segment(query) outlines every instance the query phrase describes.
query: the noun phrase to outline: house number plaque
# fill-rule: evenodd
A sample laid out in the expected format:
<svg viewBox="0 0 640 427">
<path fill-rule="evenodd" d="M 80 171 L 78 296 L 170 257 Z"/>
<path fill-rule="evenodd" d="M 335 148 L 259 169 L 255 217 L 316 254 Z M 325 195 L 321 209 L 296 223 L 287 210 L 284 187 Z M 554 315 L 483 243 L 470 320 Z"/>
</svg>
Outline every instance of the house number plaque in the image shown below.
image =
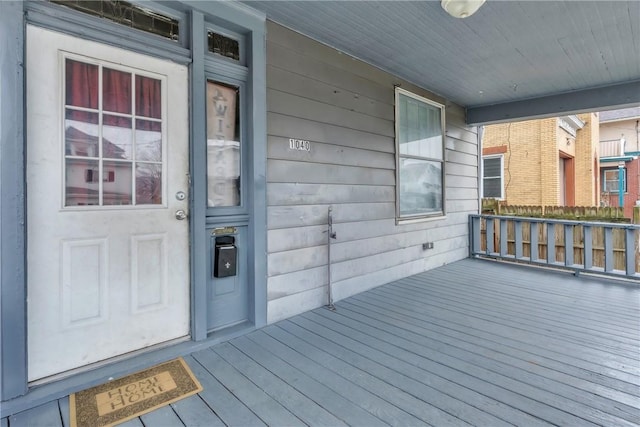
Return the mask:
<svg viewBox="0 0 640 427">
<path fill-rule="evenodd" d="M 290 140 L 289 138 L 289 149 L 293 150 L 310 151 L 310 143 L 308 140 L 296 139 L 291 138 Z"/>
</svg>

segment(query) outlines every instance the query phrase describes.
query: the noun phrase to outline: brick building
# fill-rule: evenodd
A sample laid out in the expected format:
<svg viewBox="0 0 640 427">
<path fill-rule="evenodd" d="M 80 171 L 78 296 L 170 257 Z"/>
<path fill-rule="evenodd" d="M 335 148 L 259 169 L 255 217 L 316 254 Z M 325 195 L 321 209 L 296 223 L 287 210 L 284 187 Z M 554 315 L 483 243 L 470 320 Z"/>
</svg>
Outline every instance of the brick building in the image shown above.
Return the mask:
<svg viewBox="0 0 640 427">
<path fill-rule="evenodd" d="M 631 217 L 633 209 L 640 199 L 640 107 L 636 107 L 603 112 L 600 114 L 600 175 L 602 184 L 601 198 L 603 204 L 610 206 L 619 206 L 619 174 L 622 170 L 623 197 L 625 216 Z"/>
<path fill-rule="evenodd" d="M 600 204 L 599 143 L 599 122 L 597 112 L 559 117 L 485 126 L 482 142 L 483 197 L 504 200 L 508 203 L 514 205 L 575 206 L 594 206 Z"/>
</svg>

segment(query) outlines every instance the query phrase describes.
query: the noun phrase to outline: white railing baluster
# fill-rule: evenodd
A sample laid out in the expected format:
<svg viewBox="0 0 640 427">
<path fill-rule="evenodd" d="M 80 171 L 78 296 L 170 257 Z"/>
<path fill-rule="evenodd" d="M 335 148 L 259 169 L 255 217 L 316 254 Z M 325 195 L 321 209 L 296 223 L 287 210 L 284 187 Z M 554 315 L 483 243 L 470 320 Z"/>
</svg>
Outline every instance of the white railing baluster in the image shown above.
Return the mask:
<svg viewBox="0 0 640 427">
<path fill-rule="evenodd" d="M 547 238 L 547 264 L 556 264 L 555 245 L 555 223 L 550 222 L 546 222 Z"/>
<path fill-rule="evenodd" d="M 635 275 L 635 253 L 636 249 L 635 238 L 635 230 L 631 228 L 625 228 L 625 271 L 627 276 Z"/>
<path fill-rule="evenodd" d="M 514 220 L 515 243 L 515 258 L 519 260 L 523 258 L 523 248 L 522 225 L 522 221 L 518 220 Z"/>
<path fill-rule="evenodd" d="M 502 219 L 499 221 L 500 233 L 500 256 L 502 257 L 506 257 L 507 255 L 508 245 L 508 241 L 507 237 L 508 233 L 507 228 L 508 222 L 506 219 Z"/>
<path fill-rule="evenodd" d="M 530 230 L 530 260 L 533 262 L 538 262 L 539 258 L 538 253 L 539 255 L 539 246 L 538 239 L 539 227 L 539 223 L 535 221 L 529 222 Z"/>
<path fill-rule="evenodd" d="M 614 253 L 613 248 L 613 228 L 606 226 L 604 228 L 604 254 L 605 259 L 604 266 L 604 272 L 612 272 L 614 264 L 613 253 Z"/>
<path fill-rule="evenodd" d="M 573 225 L 569 224 L 564 224 L 564 234 L 565 256 L 565 266 L 573 266 L 574 262 L 574 256 Z"/>
<path fill-rule="evenodd" d="M 494 254 L 494 219 L 490 217 L 486 217 L 486 253 L 490 255 Z"/>
<path fill-rule="evenodd" d="M 591 270 L 593 267 L 593 245 L 592 230 L 591 226 L 587 225 L 583 225 L 583 234 L 584 240 L 583 244 L 584 250 L 583 249 L 584 255 L 584 266 L 583 264 L 585 270 Z"/>
</svg>

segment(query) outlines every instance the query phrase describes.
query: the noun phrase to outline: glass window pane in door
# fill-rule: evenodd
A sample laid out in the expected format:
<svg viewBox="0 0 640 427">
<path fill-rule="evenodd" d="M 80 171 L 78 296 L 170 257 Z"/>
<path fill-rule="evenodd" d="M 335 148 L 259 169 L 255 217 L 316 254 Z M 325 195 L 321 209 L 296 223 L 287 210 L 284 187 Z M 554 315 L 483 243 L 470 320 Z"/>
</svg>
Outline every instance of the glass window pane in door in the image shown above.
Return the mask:
<svg viewBox="0 0 640 427">
<path fill-rule="evenodd" d="M 208 81 L 206 98 L 207 102 L 207 175 L 208 207 L 226 207 L 239 206 L 241 201 L 241 190 L 240 181 L 241 171 L 240 154 L 241 150 L 240 139 L 239 87 Z"/>
<path fill-rule="evenodd" d="M 98 157 L 99 137 L 99 117 L 97 113 L 66 109 L 65 118 L 65 155 L 69 156 L 92 157 Z"/>
<path fill-rule="evenodd" d="M 144 163 L 136 163 L 136 205 L 153 205 L 162 204 L 162 164 Z"/>
<path fill-rule="evenodd" d="M 103 157 L 111 159 L 132 159 L 132 119 L 127 117 L 114 116 L 105 114 L 103 117 L 103 126 L 102 143 Z"/>
<path fill-rule="evenodd" d="M 138 75 L 136 75 L 136 95 L 135 99 L 136 111 L 136 116 L 141 116 L 158 119 L 162 119 L 162 101 L 161 82 L 160 80 Z"/>
<path fill-rule="evenodd" d="M 132 162 L 104 161 L 102 178 L 103 184 L 103 205 L 132 205 Z"/>
<path fill-rule="evenodd" d="M 132 100 L 131 93 L 131 74 L 124 72 L 103 67 L 103 110 L 106 111 L 127 114 L 131 113 Z"/>
<path fill-rule="evenodd" d="M 99 205 L 99 164 L 98 160 L 94 160 L 67 158 L 65 161 L 65 206 L 74 206 Z"/>
<path fill-rule="evenodd" d="M 136 122 L 135 138 L 136 142 L 136 159 L 139 161 L 145 161 L 162 162 L 162 123 L 160 122 L 138 119 Z"/>
<path fill-rule="evenodd" d="M 65 61 L 65 99 L 66 105 L 94 109 L 98 109 L 98 77 L 99 73 L 97 65 L 89 64 L 73 60 L 67 58 Z"/>
</svg>

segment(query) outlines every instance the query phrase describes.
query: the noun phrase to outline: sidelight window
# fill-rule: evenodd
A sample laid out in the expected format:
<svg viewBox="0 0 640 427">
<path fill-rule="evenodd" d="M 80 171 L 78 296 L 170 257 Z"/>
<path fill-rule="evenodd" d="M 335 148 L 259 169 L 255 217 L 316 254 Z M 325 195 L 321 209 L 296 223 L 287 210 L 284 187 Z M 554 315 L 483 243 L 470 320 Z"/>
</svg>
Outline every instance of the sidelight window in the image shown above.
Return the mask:
<svg viewBox="0 0 640 427">
<path fill-rule="evenodd" d="M 242 151 L 240 133 L 240 88 L 236 86 L 209 80 L 207 84 L 206 100 L 207 124 L 207 185 L 208 207 L 236 207 L 241 205 L 241 155 Z"/>
</svg>

